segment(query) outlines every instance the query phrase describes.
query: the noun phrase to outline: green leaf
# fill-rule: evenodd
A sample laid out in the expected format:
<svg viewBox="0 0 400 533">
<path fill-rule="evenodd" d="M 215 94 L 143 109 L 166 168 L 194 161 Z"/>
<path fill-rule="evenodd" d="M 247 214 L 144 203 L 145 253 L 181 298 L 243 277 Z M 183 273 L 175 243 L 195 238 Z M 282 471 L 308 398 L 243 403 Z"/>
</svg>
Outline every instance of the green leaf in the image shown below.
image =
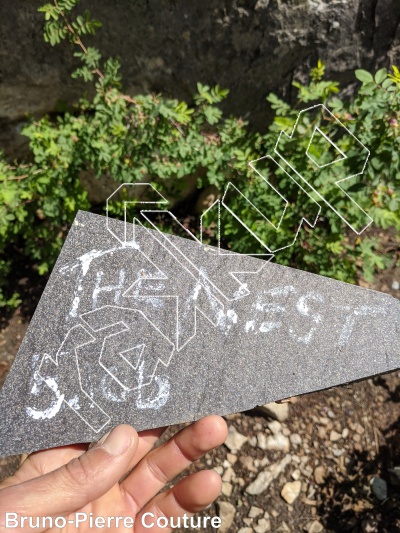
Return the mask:
<svg viewBox="0 0 400 533">
<path fill-rule="evenodd" d="M 216 124 L 220 119 L 222 115 L 222 111 L 215 107 L 211 107 L 211 106 L 206 108 L 204 113 L 207 121 L 210 125 Z"/>
<path fill-rule="evenodd" d="M 386 78 L 382 83 L 382 87 L 385 89 L 388 89 L 392 84 L 393 86 L 393 80 L 389 79 L 391 78 Z"/>
<path fill-rule="evenodd" d="M 378 84 L 382 84 L 387 77 L 387 72 L 386 68 L 382 68 L 377 71 L 375 75 L 375 82 Z"/>
<path fill-rule="evenodd" d="M 355 77 L 363 83 L 375 82 L 373 77 L 372 74 L 365 70 L 361 69 L 357 69 L 355 72 Z"/>
</svg>

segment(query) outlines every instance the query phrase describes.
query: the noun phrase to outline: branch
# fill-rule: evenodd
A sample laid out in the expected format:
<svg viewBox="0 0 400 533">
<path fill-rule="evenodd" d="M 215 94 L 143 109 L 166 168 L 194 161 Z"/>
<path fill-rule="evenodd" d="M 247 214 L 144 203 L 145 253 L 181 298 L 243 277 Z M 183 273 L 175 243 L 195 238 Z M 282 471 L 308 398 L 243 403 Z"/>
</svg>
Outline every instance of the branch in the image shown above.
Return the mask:
<svg viewBox="0 0 400 533">
<path fill-rule="evenodd" d="M 60 12 L 66 26 L 66 27 L 71 34 L 74 38 L 74 42 L 80 47 L 85 54 L 89 53 L 88 52 L 87 49 L 81 40 L 79 36 L 69 22 L 67 18 L 64 13 L 59 7 L 57 0 L 54 0 L 54 4 L 56 7 Z M 94 71 L 101 79 L 104 79 L 104 75 L 100 70 L 96 68 Z"/>
</svg>

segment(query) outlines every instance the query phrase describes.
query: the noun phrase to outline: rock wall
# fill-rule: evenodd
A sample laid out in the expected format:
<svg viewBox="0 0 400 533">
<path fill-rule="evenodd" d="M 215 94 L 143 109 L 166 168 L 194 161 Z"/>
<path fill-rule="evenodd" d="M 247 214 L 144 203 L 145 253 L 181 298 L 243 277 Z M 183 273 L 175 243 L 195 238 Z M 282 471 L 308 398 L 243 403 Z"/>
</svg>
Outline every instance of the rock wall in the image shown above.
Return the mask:
<svg viewBox="0 0 400 533">
<path fill-rule="evenodd" d="M 219 84 L 232 90 L 224 110 L 249 119 L 254 127 L 263 128 L 270 115 L 264 96 L 273 90 L 289 99 L 293 97 L 291 83 L 294 77 L 302 79 L 320 57 L 326 62 L 329 75 L 347 85 L 354 81 L 353 71 L 357 68 L 372 68 L 400 62 L 400 0 L 232 0 L 204 0 L 200 1 L 176 0 L 82 0 L 82 8 L 89 8 L 93 16 L 103 21 L 103 27 L 95 38 L 88 39 L 101 49 L 104 56 L 118 56 L 122 59 L 125 87 L 133 93 L 155 91 L 190 100 L 198 81 L 209 84 Z M 82 85 L 69 77 L 76 63 L 67 44 L 52 48 L 42 40 L 42 14 L 36 12 L 42 0 L 1 0 L 0 8 L 0 146 L 17 149 L 21 140 L 17 132 L 26 112 L 39 115 L 55 109 L 58 100 L 72 101 L 81 93 Z"/>
</svg>

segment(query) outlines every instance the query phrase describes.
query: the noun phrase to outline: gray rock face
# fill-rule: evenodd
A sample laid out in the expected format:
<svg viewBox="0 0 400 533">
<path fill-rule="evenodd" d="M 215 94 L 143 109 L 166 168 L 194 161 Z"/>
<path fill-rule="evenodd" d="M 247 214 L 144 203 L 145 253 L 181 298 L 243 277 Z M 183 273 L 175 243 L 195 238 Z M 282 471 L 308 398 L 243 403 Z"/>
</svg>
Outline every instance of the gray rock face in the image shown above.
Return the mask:
<svg viewBox="0 0 400 533">
<path fill-rule="evenodd" d="M 225 414 L 247 410 L 259 405 L 400 368 L 400 302 L 390 296 L 239 254 L 219 254 L 218 249 L 128 223 L 79 211 L 55 266 L 0 395 L 0 455 L 8 455 L 75 442 L 91 442 L 118 423 L 130 423 L 140 430 L 193 420 L 211 413 Z M 239 449 L 238 434 L 231 429 L 232 449 Z M 271 432 L 279 434 L 280 424 L 276 421 L 270 424 Z"/>
<path fill-rule="evenodd" d="M 327 63 L 328 73 L 346 84 L 354 81 L 353 70 L 360 67 L 367 68 L 395 63 L 400 49 L 400 3 L 396 0 L 259 0 L 231 2 L 208 0 L 197 2 L 174 0 L 103 1 L 85 0 L 81 5 L 104 23 L 94 41 L 105 56 L 121 56 L 126 89 L 132 93 L 158 91 L 190 100 L 198 82 L 221 85 L 232 90 L 229 99 L 225 104 L 225 110 L 250 119 L 257 128 L 264 128 L 269 109 L 264 97 L 272 90 L 291 97 L 291 83 L 295 75 L 301 78 L 320 57 Z M 41 32 L 43 16 L 35 11 L 41 2 L 26 3 L 22 0 L 3 0 L 0 5 L 0 117 L 3 122 L 0 144 L 15 146 L 18 136 L 14 127 L 12 139 L 4 121 L 20 121 L 26 112 L 40 114 L 54 109 L 57 100 L 73 101 L 83 89 L 76 80 L 71 80 L 69 75 L 73 68 L 74 60 L 68 46 L 52 48 L 43 42 Z"/>
</svg>

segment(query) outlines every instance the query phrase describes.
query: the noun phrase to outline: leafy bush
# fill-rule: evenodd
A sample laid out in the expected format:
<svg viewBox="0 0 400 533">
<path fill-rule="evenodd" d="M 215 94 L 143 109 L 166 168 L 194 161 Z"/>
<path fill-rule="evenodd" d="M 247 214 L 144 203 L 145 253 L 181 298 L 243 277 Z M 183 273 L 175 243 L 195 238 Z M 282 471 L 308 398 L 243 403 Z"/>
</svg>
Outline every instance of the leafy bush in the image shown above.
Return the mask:
<svg viewBox="0 0 400 533">
<path fill-rule="evenodd" d="M 39 8 L 45 17 L 45 39 L 53 46 L 66 39 L 75 45 L 75 56 L 81 63 L 72 76 L 84 80 L 95 88 L 93 98 L 82 97 L 76 105 L 55 117 L 46 116 L 29 124 L 22 132 L 30 139 L 31 158 L 26 162 L 9 163 L 0 153 L 0 247 L 3 251 L 0 261 L 0 306 L 16 306 L 20 301 L 17 294 L 9 294 L 8 280 L 13 268 L 12 246 L 18 246 L 42 275 L 50 271 L 60 251 L 65 236 L 77 210 L 92 208 L 80 180 L 81 172 L 92 170 L 99 176 L 107 173 L 120 183 L 151 182 L 161 193 L 178 198 L 188 176 L 197 176 L 198 188 L 215 185 L 222 193 L 230 181 L 257 206 L 267 206 L 271 222 L 278 223 L 283 201 L 255 175 L 248 163 L 273 152 L 279 131 L 291 132 L 301 109 L 322 102 L 373 153 L 370 162 L 351 194 L 380 228 L 399 227 L 400 176 L 399 151 L 400 74 L 395 66 L 390 74 L 383 68 L 374 75 L 360 69 L 355 75 L 363 83 L 352 101 L 343 102 L 335 96 L 339 89 L 337 83 L 324 79 L 324 66 L 321 62 L 311 71 L 309 85 L 294 84 L 298 91 L 298 102 L 293 108 L 271 93 L 267 99 L 275 112 L 275 119 L 265 132 L 253 133 L 247 130 L 247 122 L 240 118 L 224 117 L 218 105 L 228 94 L 228 90 L 199 84 L 191 104 L 153 94 L 131 96 L 123 93 L 119 61 L 113 58 L 103 59 L 98 50 L 83 43 L 84 36 L 93 34 L 101 23 L 92 19 L 88 11 L 74 17 L 72 12 L 80 0 L 56 0 Z M 279 252 L 275 258 L 278 262 L 352 282 L 359 268 L 370 280 L 376 270 L 385 266 L 386 258 L 379 252 L 380 242 L 366 233 L 353 239 L 345 224 L 333 211 L 324 208 L 320 220 L 314 229 L 301 227 L 295 244 Z M 306 215 L 312 205 L 311 197 L 303 197 L 299 206 L 296 184 L 269 161 L 262 174 L 272 183 L 278 184 L 290 207 L 296 206 L 296 217 L 285 217 L 278 232 L 237 195 L 227 196 L 233 209 L 260 239 L 279 248 L 292 239 L 299 228 L 299 215 Z M 224 245 L 235 251 L 253 254 L 262 251 L 260 244 L 226 209 L 221 211 Z M 300 174 L 312 180 L 310 163 L 304 156 L 307 146 L 305 137 L 301 142 L 285 144 Z M 357 169 L 362 157 L 356 153 L 354 142 L 344 137 L 337 140 L 338 148 L 353 154 L 353 163 Z M 308 132 L 317 122 L 312 110 L 302 114 L 298 126 Z M 315 142 L 313 155 L 322 161 L 326 156 L 324 144 Z M 339 205 L 342 200 L 337 189 L 327 191 L 331 204 Z M 351 204 L 348 213 L 356 221 L 361 212 Z M 215 243 L 215 231 L 207 231 L 208 241 Z M 122 202 L 113 206 L 113 213 L 121 213 Z M 337 125 L 332 121 L 328 126 L 334 136 Z M 319 178 L 319 187 L 324 187 L 324 171 Z"/>
</svg>

